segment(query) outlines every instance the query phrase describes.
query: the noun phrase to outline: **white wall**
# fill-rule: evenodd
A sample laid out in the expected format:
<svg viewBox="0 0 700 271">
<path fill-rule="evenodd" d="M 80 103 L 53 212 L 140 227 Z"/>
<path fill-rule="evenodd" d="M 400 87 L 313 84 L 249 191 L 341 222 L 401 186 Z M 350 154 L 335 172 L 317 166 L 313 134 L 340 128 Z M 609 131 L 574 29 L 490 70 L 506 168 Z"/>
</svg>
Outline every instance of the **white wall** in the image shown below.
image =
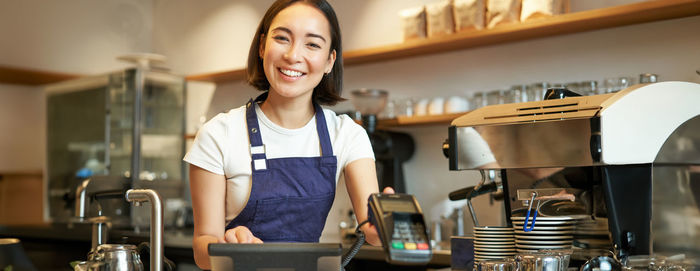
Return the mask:
<svg viewBox="0 0 700 271">
<path fill-rule="evenodd" d="M 39 88 L 16 85 L 0 84 L 0 172 L 31 171 L 35 172 L 43 169 L 45 154 L 45 97 Z"/>
<path fill-rule="evenodd" d="M 152 16 L 152 1 L 132 0 L 103 0 L 99 1 L 83 0 L 50 1 L 44 0 L 26 0 L 20 1 L 0 0 L 0 9 L 3 13 L 0 17 L 0 35 L 3 39 L 0 43 L 0 64 L 20 67 L 80 74 L 97 74 L 112 71 L 124 66 L 115 60 L 116 56 L 136 52 L 151 52 Z"/>
</svg>

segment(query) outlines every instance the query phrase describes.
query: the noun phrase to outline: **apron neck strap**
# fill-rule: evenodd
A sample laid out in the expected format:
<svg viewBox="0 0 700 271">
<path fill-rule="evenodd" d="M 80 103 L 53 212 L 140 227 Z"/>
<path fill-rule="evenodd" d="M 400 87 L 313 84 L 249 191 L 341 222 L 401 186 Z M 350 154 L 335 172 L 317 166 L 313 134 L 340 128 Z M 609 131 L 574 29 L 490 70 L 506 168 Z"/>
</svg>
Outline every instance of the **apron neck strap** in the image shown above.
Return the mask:
<svg viewBox="0 0 700 271">
<path fill-rule="evenodd" d="M 250 99 L 246 105 L 246 112 L 247 132 L 248 132 L 251 149 L 251 153 L 254 157 L 255 160 L 257 156 L 265 160 L 265 154 L 264 145 L 261 138 L 259 125 L 255 108 L 255 103 L 264 101 L 268 96 L 268 92 L 264 92 L 255 99 L 256 100 Z M 322 156 L 333 156 L 333 151 L 325 117 L 323 110 L 317 103 L 313 102 L 314 110 L 315 108 L 316 126 L 319 138 Z M 253 152 L 253 149 L 258 150 L 262 149 L 262 153 L 257 151 Z"/>
</svg>

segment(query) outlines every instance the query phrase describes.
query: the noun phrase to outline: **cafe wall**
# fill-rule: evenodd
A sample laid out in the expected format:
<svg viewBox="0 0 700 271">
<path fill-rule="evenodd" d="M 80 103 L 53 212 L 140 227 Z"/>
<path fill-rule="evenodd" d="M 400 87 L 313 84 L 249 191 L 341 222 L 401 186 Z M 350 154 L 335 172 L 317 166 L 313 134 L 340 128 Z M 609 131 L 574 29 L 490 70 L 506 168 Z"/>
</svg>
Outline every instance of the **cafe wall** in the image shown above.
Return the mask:
<svg viewBox="0 0 700 271">
<path fill-rule="evenodd" d="M 132 52 L 153 52 L 166 55 L 174 73 L 187 75 L 207 73 L 244 67 L 253 32 L 266 8 L 273 1 L 213 0 L 202 1 L 172 0 L 114 0 L 100 1 L 78 0 L 56 1 L 27 0 L 0 2 L 4 14 L 0 18 L 0 34 L 4 38 L 0 45 L 0 64 L 4 65 L 81 74 L 97 74 L 120 69 L 126 65 L 113 60 L 116 56 Z M 658 74 L 662 80 L 700 81 L 694 71 L 700 67 L 700 34 L 700 16 L 510 43 L 458 51 L 348 67 L 345 71 L 345 98 L 350 90 L 363 87 L 388 89 L 391 99 L 408 97 L 423 98 L 468 94 L 541 81 L 560 82 L 591 80 L 650 72 Z M 38 167 L 37 160 L 43 161 L 44 98 L 39 87 L 0 85 L 0 125 L 5 125 L 0 136 L 0 163 L 7 161 L 11 170 Z M 435 125 L 397 129 L 411 134 L 416 142 L 416 154 L 405 164 L 408 192 L 416 195 L 431 218 L 439 216 L 438 207 L 449 191 L 475 184 L 479 175 L 474 172 L 449 172 L 439 147 L 447 135 L 446 127 Z M 341 24 L 345 51 L 402 42 L 397 10 L 427 3 L 433 0 L 332 0 Z M 218 85 L 207 117 L 239 105 L 257 93 L 241 81 Z M 628 0 L 571 0 L 573 11 L 637 2 Z M 481 222 L 498 223 L 501 217 L 483 196 L 477 203 Z M 328 225 L 339 222 L 341 210 L 334 210 Z M 351 104 L 347 102 L 333 108 L 340 112 L 352 110 Z M 14 119 L 18 112 L 29 120 Z M 20 153 L 30 158 L 11 159 Z"/>
<path fill-rule="evenodd" d="M 0 85 L 0 173 L 7 172 L 39 172 L 43 167 L 44 160 L 45 116 L 44 97 L 41 91 L 31 87 L 15 85 Z"/>
<path fill-rule="evenodd" d="M 700 67 L 700 35 L 696 34 L 700 26 L 700 16 L 673 20 L 489 46 L 459 51 L 346 67 L 345 72 L 345 97 L 349 97 L 349 90 L 365 87 L 387 89 L 391 99 L 408 97 L 419 98 L 445 97 L 504 88 L 517 84 L 526 84 L 544 81 L 561 83 L 588 80 L 601 80 L 606 77 L 635 76 L 646 72 L 657 73 L 662 80 L 700 81 L 694 70 Z M 213 5 L 219 4 L 218 8 L 207 6 L 211 16 L 202 13 L 199 9 L 184 18 L 194 20 L 185 22 L 175 15 L 191 8 L 186 1 L 156 1 L 155 27 L 156 31 L 155 49 L 169 56 L 177 64 L 173 69 L 187 74 L 238 68 L 244 67 L 253 32 L 269 1 L 259 5 L 257 1 L 248 1 L 246 9 L 230 8 L 241 7 L 242 3 L 207 1 Z M 477 183 L 479 176 L 477 172 L 450 172 L 439 147 L 448 134 L 445 126 L 434 125 L 396 129 L 412 134 L 416 142 L 416 153 L 404 166 L 408 192 L 416 195 L 431 219 L 439 218 L 448 192 Z M 355 1 L 332 1 L 340 21 L 345 51 L 401 42 L 400 22 L 397 13 L 401 9 L 432 2 L 428 0 L 359 0 Z M 256 93 L 241 81 L 218 85 L 208 117 L 242 104 Z M 476 206 L 481 223 L 498 224 L 502 216 L 498 205 L 491 205 L 487 196 L 477 199 Z M 587 1 L 572 0 L 572 12 L 640 1 L 606 0 Z M 333 210 L 327 226 L 331 229 L 344 212 L 340 210 Z M 335 107 L 337 113 L 352 110 L 352 105 L 348 101 Z M 166 27 L 171 24 L 185 25 L 185 35 L 181 35 L 182 29 Z M 182 43 L 187 45 L 186 53 L 181 55 Z M 348 200 L 339 198 L 341 207 Z M 341 184 L 339 194 L 345 191 Z M 200 34 L 192 35 L 199 28 Z"/>
</svg>

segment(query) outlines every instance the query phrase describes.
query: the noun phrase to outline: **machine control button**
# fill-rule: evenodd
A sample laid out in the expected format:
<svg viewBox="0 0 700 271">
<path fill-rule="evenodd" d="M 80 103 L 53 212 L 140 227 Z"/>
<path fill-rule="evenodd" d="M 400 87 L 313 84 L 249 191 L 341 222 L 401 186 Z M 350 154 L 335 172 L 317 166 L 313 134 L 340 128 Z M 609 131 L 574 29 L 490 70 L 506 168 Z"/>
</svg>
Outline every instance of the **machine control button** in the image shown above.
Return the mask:
<svg viewBox="0 0 700 271">
<path fill-rule="evenodd" d="M 417 249 L 420 250 L 428 250 L 429 248 L 428 244 L 426 243 L 418 243 L 417 245 Z"/>
<path fill-rule="evenodd" d="M 416 243 L 408 242 L 409 243 L 404 243 L 405 249 L 410 250 L 415 250 L 417 246 L 416 247 Z"/>
<path fill-rule="evenodd" d="M 404 243 L 403 243 L 399 241 L 393 241 L 392 244 L 392 248 L 397 249 L 404 249 Z"/>
</svg>

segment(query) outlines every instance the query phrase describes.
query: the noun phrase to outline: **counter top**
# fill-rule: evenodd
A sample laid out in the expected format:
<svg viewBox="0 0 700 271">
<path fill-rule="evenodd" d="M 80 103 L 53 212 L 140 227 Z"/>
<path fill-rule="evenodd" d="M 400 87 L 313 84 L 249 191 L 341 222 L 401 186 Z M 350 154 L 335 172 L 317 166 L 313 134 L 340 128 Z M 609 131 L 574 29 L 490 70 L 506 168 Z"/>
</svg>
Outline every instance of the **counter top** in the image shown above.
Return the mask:
<svg viewBox="0 0 700 271">
<path fill-rule="evenodd" d="M 0 226 L 0 237 L 7 237 L 35 239 L 43 239 L 49 241 L 79 241 L 90 242 L 92 228 L 90 224 L 78 223 L 71 224 L 61 223 L 54 223 L 52 224 L 25 226 Z M 166 252 L 169 250 L 191 250 L 192 246 L 192 229 L 173 229 L 164 231 L 164 245 Z M 149 231 L 147 230 L 138 232 L 126 230 L 111 229 L 109 233 L 109 242 L 125 243 L 138 243 L 149 240 Z M 364 245 L 354 258 L 359 259 L 382 261 L 385 259 L 385 254 L 382 248 L 368 245 Z M 450 265 L 450 250 L 434 250 L 432 259 L 430 263 L 437 265 Z M 342 243 L 344 252 L 350 249 L 351 243 Z"/>
</svg>

